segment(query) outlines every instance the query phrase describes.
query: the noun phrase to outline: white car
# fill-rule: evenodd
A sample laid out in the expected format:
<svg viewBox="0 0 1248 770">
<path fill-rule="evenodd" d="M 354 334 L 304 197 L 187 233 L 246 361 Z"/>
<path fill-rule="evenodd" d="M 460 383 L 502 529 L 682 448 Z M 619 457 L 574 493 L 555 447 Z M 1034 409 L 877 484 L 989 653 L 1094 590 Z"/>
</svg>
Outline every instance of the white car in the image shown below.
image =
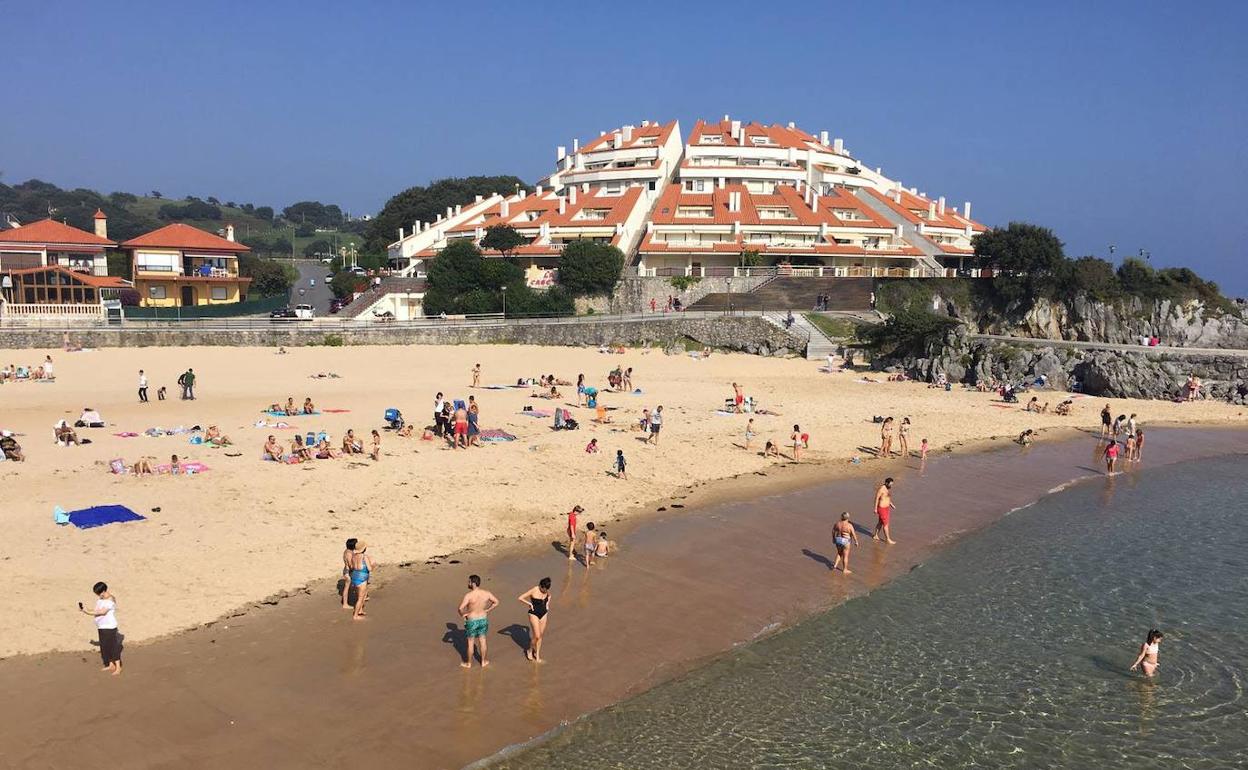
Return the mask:
<svg viewBox="0 0 1248 770">
<path fill-rule="evenodd" d="M 312 319 L 314 316 L 314 310 L 312 306 L 308 304 L 299 304 L 294 307 L 295 313 L 295 317 L 299 319 Z"/>
</svg>

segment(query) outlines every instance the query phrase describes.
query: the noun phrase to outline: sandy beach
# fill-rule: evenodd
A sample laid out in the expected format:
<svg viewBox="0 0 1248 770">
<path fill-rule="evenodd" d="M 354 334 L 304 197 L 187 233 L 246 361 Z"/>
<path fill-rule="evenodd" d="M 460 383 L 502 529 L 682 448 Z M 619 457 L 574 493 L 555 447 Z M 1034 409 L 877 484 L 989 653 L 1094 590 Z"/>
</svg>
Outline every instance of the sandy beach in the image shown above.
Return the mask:
<svg viewBox="0 0 1248 770">
<path fill-rule="evenodd" d="M 902 463 L 870 459 L 880 433 L 873 415 L 910 416 L 912 449 L 926 436 L 935 450 L 1035 428 L 1095 427 L 1103 400 L 1080 399 L 1072 417 L 1030 414 L 983 393 L 930 389 L 918 383 L 861 382 L 859 373 L 821 374 L 815 362 L 716 354 L 706 360 L 635 350 L 617 356 L 586 349 L 507 346 L 417 347 L 292 348 L 291 349 L 189 348 L 110 349 L 70 353 L 38 350 L 0 351 L 0 360 L 26 365 L 53 356 L 57 381 L 0 385 L 0 427 L 17 432 L 29 461 L 0 463 L 5 496 L 0 534 L 11 546 L 0 564 L 0 578 L 19 588 L 0 598 L 0 608 L 24 619 L 0 639 L 0 656 L 89 648 L 92 628 L 74 609 L 96 580 L 106 579 L 117 593 L 129 644 L 200 625 L 335 574 L 344 538 L 363 537 L 380 565 L 422 563 L 431 557 L 558 537 L 566 509 L 585 506 L 583 521 L 637 518 L 689 487 L 714 492 L 714 480 L 766 471 L 763 483 L 775 483 L 782 460 L 760 456 L 767 439 L 786 445 L 795 422 L 811 437 L 802 458 L 806 477 L 857 469 L 878 477 Z M 327 431 L 337 444 L 348 427 L 362 436 L 382 427 L 384 409 L 395 406 L 420 427 L 429 422 L 434 395 L 441 390 L 450 398 L 477 397 L 483 426 L 513 433 L 517 440 L 454 452 L 439 442 L 384 434 L 382 459 L 338 459 L 288 466 L 260 461 L 260 447 L 271 432 L 288 444 L 296 431 L 253 427 L 268 404 L 309 397 L 321 408 L 349 411 L 288 419 L 300 432 Z M 546 373 L 574 382 L 579 372 L 600 389 L 614 366 L 634 367 L 633 382 L 643 395 L 604 393 L 614 424 L 596 425 L 592 410 L 575 407 L 575 386 L 560 387 L 582 429 L 554 432 L 550 420 L 524 416 L 523 407 L 554 408 L 525 389 L 472 389 L 470 369 L 480 361 L 483 384 L 505 384 Z M 1223 404 L 1114 401 L 1113 413 L 1137 413 L 1144 427 L 1163 422 L 1237 424 L 1245 420 L 1240 409 Z M 109 473 L 109 460 L 150 455 L 165 463 L 173 453 L 210 469 L 192 477 L 133 478 Z M 53 526 L 52 512 L 105 504 L 126 505 L 148 520 L 84 530 Z M 747 416 L 716 414 L 735 382 L 776 416 L 757 415 L 754 451 L 742 449 Z M 236 444 L 224 450 L 189 444 L 186 435 L 122 438 L 115 433 L 217 424 Z M 87 405 L 100 411 L 108 427 L 78 431 L 93 444 L 60 448 L 52 442 L 52 427 L 61 417 L 72 421 Z M 644 408 L 662 404 L 667 419 L 659 446 L 644 445 L 631 426 Z M 197 373 L 196 401 L 180 401 L 175 380 L 189 366 Z M 629 480 L 618 480 L 608 473 L 617 448 L 627 453 Z M 140 368 L 149 373 L 152 401 L 140 405 L 135 388 Z M 596 436 L 602 452 L 586 455 L 584 445 Z M 1043 392 L 1040 398 L 1056 405 L 1063 395 Z M 154 398 L 161 385 L 169 389 L 168 401 Z M 854 514 L 866 519 L 869 499 Z"/>
<path fill-rule="evenodd" d="M 745 500 L 698 505 L 695 494 L 683 499 L 692 506 L 617 525 L 625 548 L 593 571 L 565 561 L 547 545 L 529 541 L 493 555 L 456 554 L 458 560 L 389 571 L 367 623 L 354 623 L 338 609 L 333 580 L 322 580 L 287 600 L 131 649 L 123 678 L 100 675 L 93 655 L 76 652 L 25 656 L 0 663 L 7 694 L 25 707 L 0 722 L 0 743 L 15 748 L 0 758 L 0 767 L 73 767 L 104 750 L 118 767 L 230 767 L 243 762 L 274 767 L 343 767 L 363 753 L 386 766 L 459 767 L 541 736 L 584 714 L 664 682 L 731 648 L 779 630 L 902 576 L 952 542 L 1075 480 L 1096 486 L 1104 504 L 1148 472 L 1140 469 L 1109 480 L 1097 473 L 1095 440 L 1074 432 L 1066 437 L 1026 448 L 1002 444 L 994 451 L 948 454 L 898 469 L 897 547 L 864 544 L 854 553 L 854 575 L 830 572 L 829 526 L 835 512 L 872 493 L 874 477 L 863 471 L 797 490 L 758 497 L 753 477 L 724 482 Z M 464 643 L 453 609 L 468 571 L 478 571 L 503 602 L 490 621 L 491 669 L 464 671 L 456 665 Z M 1242 451 L 1243 432 L 1163 428 L 1153 434 L 1157 455 L 1147 467 Z M 523 660 L 526 626 L 514 596 L 543 573 L 554 578 L 554 598 L 544 666 Z M 46 713 L 61 715 L 49 731 Z"/>
</svg>

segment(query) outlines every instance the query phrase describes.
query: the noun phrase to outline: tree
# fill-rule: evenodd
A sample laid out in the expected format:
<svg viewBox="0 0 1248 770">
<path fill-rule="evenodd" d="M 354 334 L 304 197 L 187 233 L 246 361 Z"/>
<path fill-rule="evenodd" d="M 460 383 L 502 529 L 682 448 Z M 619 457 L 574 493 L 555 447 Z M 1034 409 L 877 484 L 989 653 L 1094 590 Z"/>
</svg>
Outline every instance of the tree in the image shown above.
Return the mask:
<svg viewBox="0 0 1248 770">
<path fill-rule="evenodd" d="M 495 193 L 512 194 L 516 188 L 529 189 L 522 180 L 514 176 L 473 176 L 465 178 L 449 178 L 436 181 L 426 186 L 411 187 L 392 197 L 375 219 L 369 222 L 364 250 L 371 253 L 384 253 L 388 245 L 396 240 L 399 228 L 410 229 L 416 221 L 432 222 L 449 207 L 471 204 L 477 195 L 488 196 Z"/>
<path fill-rule="evenodd" d="M 296 237 L 310 237 L 314 235 L 316 231 L 315 227 L 311 224 L 301 224 L 296 227 L 295 233 Z"/>
<path fill-rule="evenodd" d="M 1050 296 L 1058 285 L 1068 262 L 1063 251 L 1063 244 L 1049 229 L 1028 223 L 1012 222 L 1007 227 L 990 230 L 976 235 L 973 241 L 975 254 L 988 266 L 1002 272 L 994 278 L 994 285 L 1001 300 L 1007 305 L 1017 302 L 1029 304 L 1038 296 Z"/>
<path fill-rule="evenodd" d="M 312 242 L 303 248 L 303 255 L 310 257 L 324 255 L 332 255 L 333 250 L 333 246 L 331 242 L 325 239 L 321 239 Z"/>
<path fill-rule="evenodd" d="M 284 219 L 301 224 L 307 224 L 315 228 L 330 229 L 337 228 L 343 221 L 344 217 L 340 207 L 332 204 L 328 205 L 315 201 L 301 201 L 285 208 L 282 213 Z"/>
<path fill-rule="evenodd" d="M 216 198 L 212 196 L 207 196 L 206 200 L 209 204 L 216 205 L 220 205 L 220 201 Z"/>
<path fill-rule="evenodd" d="M 273 220 L 274 212 L 273 208 L 268 206 L 255 207 L 250 204 L 246 204 L 242 209 L 265 222 L 270 222 Z"/>
<path fill-rule="evenodd" d="M 334 295 L 341 299 L 350 298 L 356 292 L 366 289 L 369 281 L 363 276 L 347 271 L 341 271 L 335 273 L 330 282 L 330 288 Z"/>
<path fill-rule="evenodd" d="M 1083 256 L 1070 263 L 1068 284 L 1066 294 L 1071 295 L 1082 291 L 1095 300 L 1104 301 L 1112 299 L 1120 293 L 1120 285 L 1112 264 L 1105 260 L 1092 256 Z"/>
<path fill-rule="evenodd" d="M 1151 295 L 1156 287 L 1156 276 L 1153 268 L 1140 259 L 1132 257 L 1124 260 L 1117 270 L 1117 278 L 1123 290 L 1130 294 Z"/>
<path fill-rule="evenodd" d="M 624 263 L 624 254 L 614 246 L 586 240 L 576 240 L 566 245 L 563 250 L 559 265 L 558 283 L 574 296 L 588 296 L 609 295 L 619 280 Z"/>
<path fill-rule="evenodd" d="M 499 251 L 505 257 L 511 257 L 519 246 L 528 244 L 528 240 L 512 227 L 508 225 L 496 225 L 487 229 L 485 235 L 481 241 L 481 248 Z"/>
<path fill-rule="evenodd" d="M 164 196 L 158 191 L 154 190 L 150 192 L 150 197 L 157 199 L 160 199 Z"/>
<path fill-rule="evenodd" d="M 444 293 L 452 300 L 480 286 L 482 256 L 475 244 L 468 240 L 456 240 L 441 250 L 431 262 L 427 272 L 429 284 Z"/>
<path fill-rule="evenodd" d="M 741 252 L 740 263 L 742 267 L 747 267 L 760 266 L 764 263 L 764 258 L 761 251 L 755 248 L 746 248 Z"/>
<path fill-rule="evenodd" d="M 242 254 L 239 258 L 239 267 L 240 275 L 252 278 L 250 290 L 266 297 L 278 296 L 288 294 L 298 277 L 297 271 L 290 265 L 260 258 L 252 254 Z"/>
</svg>

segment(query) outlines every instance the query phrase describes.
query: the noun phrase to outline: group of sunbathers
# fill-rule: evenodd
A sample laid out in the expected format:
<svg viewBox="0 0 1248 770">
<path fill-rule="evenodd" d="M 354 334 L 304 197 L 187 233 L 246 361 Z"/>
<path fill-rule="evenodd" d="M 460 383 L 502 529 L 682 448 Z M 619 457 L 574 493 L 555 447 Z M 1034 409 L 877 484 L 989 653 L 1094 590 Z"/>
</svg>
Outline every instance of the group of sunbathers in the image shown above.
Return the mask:
<svg viewBox="0 0 1248 770">
<path fill-rule="evenodd" d="M 45 380 L 50 381 L 55 379 L 53 371 L 53 364 L 49 355 L 41 365 L 20 366 L 12 364 L 0 368 L 0 384 L 8 382 Z"/>
<path fill-rule="evenodd" d="M 371 448 L 366 450 L 364 441 L 356 436 L 353 429 L 349 429 L 343 438 L 341 449 L 335 449 L 330 443 L 327 436 L 322 435 L 317 442 L 306 441 L 302 435 L 296 434 L 290 444 L 288 454 L 274 435 L 269 435 L 262 451 L 263 459 L 283 463 L 299 463 L 319 459 L 337 459 L 344 456 L 367 454 L 374 461 L 380 460 L 381 436 L 377 430 L 371 430 L 372 442 Z"/>
</svg>

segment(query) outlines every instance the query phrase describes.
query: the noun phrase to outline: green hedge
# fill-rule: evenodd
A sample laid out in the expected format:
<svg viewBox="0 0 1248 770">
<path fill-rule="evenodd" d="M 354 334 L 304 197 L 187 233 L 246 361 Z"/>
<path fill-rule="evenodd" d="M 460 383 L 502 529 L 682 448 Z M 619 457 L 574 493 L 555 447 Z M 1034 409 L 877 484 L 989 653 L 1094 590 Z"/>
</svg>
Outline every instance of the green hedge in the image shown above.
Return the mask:
<svg viewBox="0 0 1248 770">
<path fill-rule="evenodd" d="M 267 314 L 274 310 L 287 306 L 288 298 L 283 295 L 237 303 L 193 306 L 180 308 L 180 317 L 184 319 L 203 318 L 217 318 Z M 179 309 L 171 307 L 166 308 L 146 307 L 126 307 L 123 312 L 127 318 L 144 319 L 175 319 L 179 317 Z"/>
</svg>

